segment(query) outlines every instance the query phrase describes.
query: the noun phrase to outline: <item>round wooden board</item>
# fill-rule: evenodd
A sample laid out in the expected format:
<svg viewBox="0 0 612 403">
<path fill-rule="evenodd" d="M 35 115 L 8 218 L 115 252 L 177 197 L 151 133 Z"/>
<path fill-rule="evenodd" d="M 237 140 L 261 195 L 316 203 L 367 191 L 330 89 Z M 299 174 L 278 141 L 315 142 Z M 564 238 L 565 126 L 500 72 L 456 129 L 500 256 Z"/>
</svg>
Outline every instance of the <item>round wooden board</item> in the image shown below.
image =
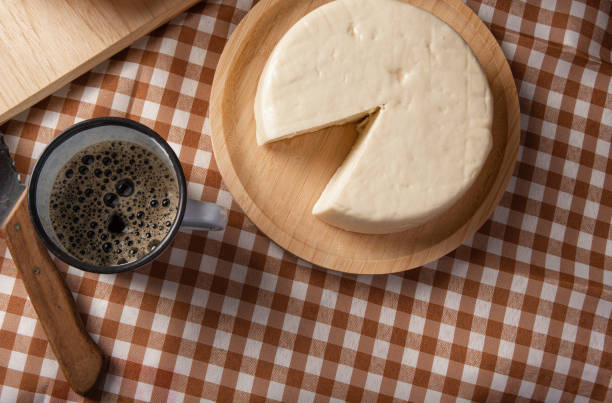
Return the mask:
<svg viewBox="0 0 612 403">
<path fill-rule="evenodd" d="M 504 192 L 513 171 L 518 149 L 520 133 L 520 114 L 517 94 L 510 68 L 500 47 L 490 32 L 478 17 L 459 0 L 413 0 L 407 1 L 432 13 L 454 28 L 472 48 L 488 78 L 494 100 L 493 149 L 480 176 L 463 198 L 444 214 L 420 227 L 399 233 L 383 235 L 366 235 L 346 231 L 327 225 L 312 215 L 311 210 L 330 178 L 349 152 L 356 138 L 355 124 L 333 127 L 260 147 L 256 145 L 253 103 L 260 74 L 273 48 L 288 29 L 303 16 L 331 0 L 261 0 L 241 22 L 226 45 L 217 68 L 211 94 L 210 117 L 213 149 L 220 172 L 232 195 L 251 220 L 277 244 L 301 258 L 314 264 L 344 272 L 380 274 L 411 269 L 435 260 L 455 249 L 476 231 L 492 213 Z"/>
</svg>

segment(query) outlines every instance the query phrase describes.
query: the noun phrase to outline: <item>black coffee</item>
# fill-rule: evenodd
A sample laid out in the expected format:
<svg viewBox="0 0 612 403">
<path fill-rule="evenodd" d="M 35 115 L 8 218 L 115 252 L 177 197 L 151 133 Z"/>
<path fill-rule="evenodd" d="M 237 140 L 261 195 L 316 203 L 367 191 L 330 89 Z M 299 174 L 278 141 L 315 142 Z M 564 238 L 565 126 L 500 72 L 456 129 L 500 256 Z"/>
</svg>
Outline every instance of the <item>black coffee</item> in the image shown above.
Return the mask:
<svg viewBox="0 0 612 403">
<path fill-rule="evenodd" d="M 176 217 L 179 197 L 178 186 L 168 166 L 153 153 L 134 143 L 122 141 L 108 141 L 93 145 L 74 155 L 65 165 L 55 179 L 50 198 L 50 218 L 57 237 L 68 252 L 81 261 L 100 266 L 111 266 L 135 261 L 152 251 L 167 234 Z"/>
</svg>

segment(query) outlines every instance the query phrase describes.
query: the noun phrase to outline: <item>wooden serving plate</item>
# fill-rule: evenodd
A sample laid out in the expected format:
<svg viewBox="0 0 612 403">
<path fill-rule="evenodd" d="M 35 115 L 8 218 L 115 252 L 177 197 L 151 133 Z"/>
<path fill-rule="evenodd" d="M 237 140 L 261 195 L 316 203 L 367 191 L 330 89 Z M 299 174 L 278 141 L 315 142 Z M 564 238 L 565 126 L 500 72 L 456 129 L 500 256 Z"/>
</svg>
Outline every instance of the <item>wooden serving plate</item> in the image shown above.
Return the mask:
<svg viewBox="0 0 612 403">
<path fill-rule="evenodd" d="M 407 1 L 432 13 L 454 28 L 471 47 L 487 76 L 494 98 L 493 148 L 480 176 L 464 197 L 445 213 L 422 226 L 399 233 L 383 235 L 366 235 L 345 231 L 323 223 L 311 214 L 311 209 L 334 172 L 346 157 L 356 138 L 355 124 L 349 124 L 333 127 L 260 147 L 256 145 L 253 103 L 260 74 L 273 48 L 287 30 L 304 15 L 331 0 L 261 0 L 248 14 L 236 29 L 223 51 L 215 76 L 211 95 L 210 116 L 213 148 L 220 171 L 232 195 L 251 220 L 277 244 L 301 258 L 315 264 L 343 272 L 381 274 L 411 269 L 435 260 L 455 249 L 476 231 L 489 218 L 504 192 L 513 171 L 518 149 L 520 133 L 520 116 L 518 98 L 510 68 L 498 43 L 481 20 L 459 0 L 411 0 Z"/>
</svg>

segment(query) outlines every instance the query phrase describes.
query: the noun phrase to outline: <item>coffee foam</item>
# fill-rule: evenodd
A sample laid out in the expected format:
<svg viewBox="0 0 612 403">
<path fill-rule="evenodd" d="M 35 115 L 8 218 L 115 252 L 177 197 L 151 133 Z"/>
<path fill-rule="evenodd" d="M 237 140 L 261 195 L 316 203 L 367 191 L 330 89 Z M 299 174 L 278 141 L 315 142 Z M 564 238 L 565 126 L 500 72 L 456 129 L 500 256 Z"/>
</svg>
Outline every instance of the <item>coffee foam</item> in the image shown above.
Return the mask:
<svg viewBox="0 0 612 403">
<path fill-rule="evenodd" d="M 178 185 L 168 166 L 152 152 L 134 143 L 122 141 L 108 141 L 95 144 L 75 154 L 58 173 L 51 192 L 50 203 L 50 218 L 55 233 L 67 252 L 79 260 L 90 264 L 102 266 L 113 266 L 137 260 L 151 252 L 166 236 L 176 217 L 179 199 Z"/>
</svg>

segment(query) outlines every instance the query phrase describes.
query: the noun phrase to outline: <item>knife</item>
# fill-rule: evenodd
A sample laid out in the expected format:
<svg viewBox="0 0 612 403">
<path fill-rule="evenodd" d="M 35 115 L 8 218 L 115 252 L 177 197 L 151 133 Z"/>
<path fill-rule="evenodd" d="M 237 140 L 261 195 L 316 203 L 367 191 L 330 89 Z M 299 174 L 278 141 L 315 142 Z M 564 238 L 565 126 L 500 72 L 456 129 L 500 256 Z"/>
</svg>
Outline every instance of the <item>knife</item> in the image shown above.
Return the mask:
<svg viewBox="0 0 612 403">
<path fill-rule="evenodd" d="M 37 314 L 65 377 L 73 390 L 83 396 L 94 388 L 105 364 L 104 355 L 86 331 L 78 313 L 74 300 L 61 275 L 52 261 L 45 246 L 41 242 L 32 225 L 29 213 L 25 185 L 20 182 L 8 149 L 0 132 L 0 234 L 4 237 Z"/>
</svg>

